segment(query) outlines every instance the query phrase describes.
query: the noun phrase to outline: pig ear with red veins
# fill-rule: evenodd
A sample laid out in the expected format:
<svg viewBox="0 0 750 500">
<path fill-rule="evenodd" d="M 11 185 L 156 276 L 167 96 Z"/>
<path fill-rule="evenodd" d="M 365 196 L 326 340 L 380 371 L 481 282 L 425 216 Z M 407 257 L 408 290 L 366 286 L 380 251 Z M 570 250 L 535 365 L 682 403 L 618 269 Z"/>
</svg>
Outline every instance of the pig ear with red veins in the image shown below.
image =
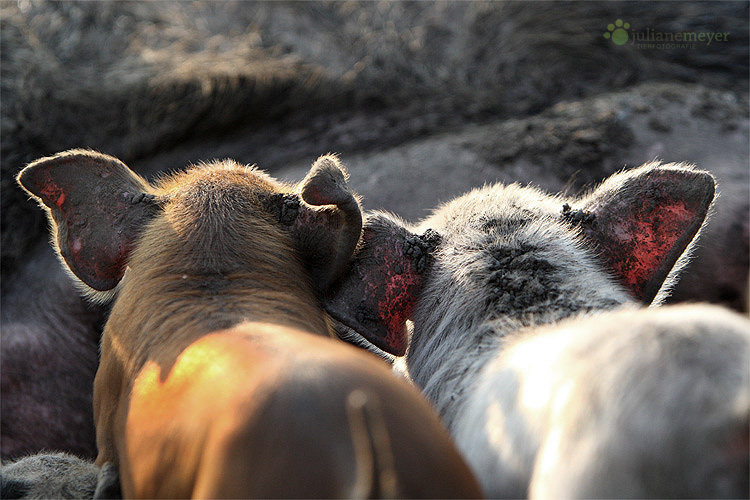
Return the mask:
<svg viewBox="0 0 750 500">
<path fill-rule="evenodd" d="M 96 291 L 108 291 L 114 289 L 124 274 L 127 258 L 142 224 L 154 207 L 153 196 L 147 194 L 148 184 L 116 158 L 90 151 L 74 150 L 35 161 L 22 170 L 17 178 L 20 185 L 31 194 L 46 208 L 53 227 L 55 243 L 62 258 L 72 273 L 84 283 Z"/>
<path fill-rule="evenodd" d="M 342 280 L 329 294 L 325 302 L 326 309 L 333 318 L 355 331 L 377 347 L 396 356 L 404 356 L 408 342 L 406 322 L 413 312 L 418 295 L 423 285 L 425 272 L 432 263 L 432 251 L 438 240 L 438 235 L 430 231 L 420 236 L 408 231 L 403 223 L 386 214 L 373 213 L 365 221 L 361 242 Z"/>
<path fill-rule="evenodd" d="M 689 249 L 705 220 L 715 194 L 715 179 L 707 172 L 693 169 L 689 166 L 677 164 L 648 164 L 638 168 L 612 176 L 582 202 L 583 210 L 571 210 L 567 206 L 563 208 L 563 217 L 581 224 L 584 236 L 593 243 L 600 257 L 618 280 L 637 298 L 647 305 L 653 301 L 666 281 L 670 285 L 670 273 L 679 269 L 689 255 Z"/>
</svg>

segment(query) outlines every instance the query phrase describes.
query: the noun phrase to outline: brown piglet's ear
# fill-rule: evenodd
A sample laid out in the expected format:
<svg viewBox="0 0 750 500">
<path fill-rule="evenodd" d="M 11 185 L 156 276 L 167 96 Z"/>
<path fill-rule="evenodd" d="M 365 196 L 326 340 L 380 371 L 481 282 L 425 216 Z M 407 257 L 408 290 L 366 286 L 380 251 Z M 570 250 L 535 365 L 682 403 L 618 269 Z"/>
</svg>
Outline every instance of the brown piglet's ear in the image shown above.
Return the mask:
<svg viewBox="0 0 750 500">
<path fill-rule="evenodd" d="M 632 170 L 613 175 L 582 202 L 583 211 L 563 210 L 563 218 L 584 214 L 578 221 L 586 238 L 593 243 L 600 257 L 616 278 L 637 298 L 647 305 L 652 302 L 673 270 L 677 270 L 689 253 L 689 249 L 705 220 L 715 194 L 715 182 L 710 173 L 679 164 L 658 164 L 652 163 Z"/>
<path fill-rule="evenodd" d="M 368 216 L 364 226 L 361 242 L 344 276 L 327 297 L 325 303 L 326 310 L 335 319 L 358 333 L 378 348 L 397 356 L 405 355 L 408 343 L 406 321 L 411 315 L 424 282 L 424 277 L 432 262 L 431 253 L 438 240 L 437 234 L 429 231 L 420 237 L 407 230 L 404 223 L 386 214 L 374 213 Z"/>
<path fill-rule="evenodd" d="M 45 207 L 51 222 L 54 240 L 60 255 L 72 273 L 84 283 L 96 291 L 108 291 L 114 289 L 124 274 L 127 258 L 143 222 L 154 210 L 153 196 L 148 193 L 149 188 L 147 183 L 116 158 L 87 150 L 72 150 L 35 161 L 22 170 L 17 178 L 18 183 Z"/>
<path fill-rule="evenodd" d="M 359 241 L 362 227 L 362 212 L 357 196 L 348 188 L 346 170 L 334 155 L 326 155 L 319 158 L 298 187 L 298 195 L 273 197 L 271 210 L 276 213 L 283 224 L 287 225 L 296 242 L 314 284 L 319 291 L 323 292 L 341 276 Z"/>
</svg>

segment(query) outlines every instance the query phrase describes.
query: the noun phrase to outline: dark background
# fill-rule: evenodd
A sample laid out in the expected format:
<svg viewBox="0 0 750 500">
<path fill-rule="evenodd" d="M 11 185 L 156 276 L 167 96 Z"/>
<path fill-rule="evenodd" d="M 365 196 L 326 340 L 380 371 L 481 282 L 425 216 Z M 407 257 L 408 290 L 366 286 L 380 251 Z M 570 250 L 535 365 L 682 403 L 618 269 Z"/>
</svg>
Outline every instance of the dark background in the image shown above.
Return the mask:
<svg viewBox="0 0 750 500">
<path fill-rule="evenodd" d="M 748 2 L 37 2 L 2 2 L 2 271 L 11 272 L 34 245 L 47 238 L 42 218 L 14 185 L 13 176 L 28 161 L 72 147 L 87 147 L 115 155 L 142 173 L 179 168 L 202 159 L 229 157 L 256 164 L 276 175 L 298 178 L 318 154 L 339 152 L 368 208 L 386 208 L 414 220 L 440 202 L 488 180 L 532 182 L 547 189 L 576 191 L 618 169 L 658 157 L 666 161 L 688 161 L 718 173 L 723 197 L 738 198 L 729 209 L 719 205 L 713 225 L 733 216 L 733 247 L 744 247 L 744 264 L 747 271 L 748 139 Z M 730 33 L 727 41 L 685 48 L 639 50 L 632 45 L 617 46 L 603 37 L 607 25 L 621 18 L 637 31 Z M 739 304 L 745 299 L 729 288 L 711 297 Z"/>
<path fill-rule="evenodd" d="M 0 165 L 2 169 L 2 399 L 3 457 L 19 453 L 9 436 L 58 419 L 62 435 L 85 435 L 91 426 L 86 395 L 95 369 L 99 329 L 106 310 L 82 301 L 51 254 L 44 216 L 15 185 L 14 176 L 29 161 L 73 147 L 91 148 L 116 156 L 146 177 L 202 160 L 229 157 L 261 167 L 280 179 L 299 180 L 319 154 L 336 151 L 352 173 L 350 183 L 362 195 L 365 209 L 385 208 L 416 222 L 439 203 L 489 181 L 522 182 L 573 195 L 618 170 L 654 159 L 691 162 L 717 175 L 721 196 L 687 273 L 675 291 L 674 300 L 710 300 L 746 311 L 750 230 L 748 2 L 142 2 L 38 2 L 0 1 Z M 674 48 L 619 47 L 602 35 L 617 18 L 627 22 L 634 31 L 729 33 L 728 41 Z M 64 445 L 86 455 L 91 447 Z M 31 399 L 42 407 L 29 411 Z M 82 417 L 70 417 L 82 406 Z"/>
</svg>

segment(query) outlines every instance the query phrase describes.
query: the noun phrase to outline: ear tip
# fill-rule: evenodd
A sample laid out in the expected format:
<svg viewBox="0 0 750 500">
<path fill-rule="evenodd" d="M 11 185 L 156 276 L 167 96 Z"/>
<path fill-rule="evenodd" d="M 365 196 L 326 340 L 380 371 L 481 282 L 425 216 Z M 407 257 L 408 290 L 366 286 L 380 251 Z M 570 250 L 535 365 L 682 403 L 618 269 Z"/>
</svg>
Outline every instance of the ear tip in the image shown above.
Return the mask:
<svg viewBox="0 0 750 500">
<path fill-rule="evenodd" d="M 39 178 L 44 172 L 72 157 L 92 154 L 83 150 L 73 149 L 37 159 L 27 164 L 16 176 L 16 180 L 19 185 L 36 196 L 38 196 L 39 186 L 42 183 Z"/>
<path fill-rule="evenodd" d="M 313 164 L 307 177 L 326 175 L 336 180 L 346 182 L 348 179 L 348 172 L 344 166 L 335 155 L 328 154 L 319 157 Z"/>
<path fill-rule="evenodd" d="M 44 183 L 40 177 L 42 173 L 42 169 L 39 168 L 39 161 L 26 165 L 16 176 L 16 182 L 22 189 L 36 198 L 43 199 L 43 190 L 42 186 Z"/>
<path fill-rule="evenodd" d="M 714 200 L 716 196 L 716 182 L 714 177 L 710 174 L 706 172 L 701 172 L 701 174 L 698 178 L 696 183 L 700 185 L 696 186 L 700 193 L 700 197 L 707 208 Z"/>
<path fill-rule="evenodd" d="M 348 175 L 345 169 L 334 155 L 324 155 L 317 159 L 310 171 L 302 182 L 300 193 L 302 197 L 306 202 L 316 206 L 334 204 L 338 205 L 344 203 L 356 203 L 356 198 L 349 190 L 347 184 Z"/>
<path fill-rule="evenodd" d="M 692 201 L 698 205 L 703 205 L 707 208 L 714 199 L 716 192 L 716 179 L 710 172 L 703 170 L 685 170 L 686 192 L 686 199 Z"/>
<path fill-rule="evenodd" d="M 656 182 L 664 186 L 671 186 L 668 190 L 675 196 L 696 206 L 704 205 L 708 207 L 715 197 L 717 180 L 711 172 L 695 168 L 691 165 L 678 163 L 676 164 L 669 164 L 657 165 L 648 173 L 646 182 Z"/>
<path fill-rule="evenodd" d="M 28 165 L 22 169 L 17 173 L 16 177 L 16 181 L 18 185 L 25 189 L 25 190 L 30 191 L 30 187 L 31 182 L 30 175 L 31 175 L 30 171 L 31 165 Z"/>
<path fill-rule="evenodd" d="M 715 193 L 717 181 L 713 174 L 707 171 L 701 170 L 693 171 L 695 181 L 699 186 L 706 194 L 711 196 Z"/>
</svg>

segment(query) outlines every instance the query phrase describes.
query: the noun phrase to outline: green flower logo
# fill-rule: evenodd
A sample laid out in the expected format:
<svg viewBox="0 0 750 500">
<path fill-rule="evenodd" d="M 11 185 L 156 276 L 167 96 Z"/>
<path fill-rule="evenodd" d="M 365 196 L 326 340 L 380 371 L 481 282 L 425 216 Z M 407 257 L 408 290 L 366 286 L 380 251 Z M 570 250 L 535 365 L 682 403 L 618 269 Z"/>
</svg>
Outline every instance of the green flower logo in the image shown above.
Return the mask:
<svg viewBox="0 0 750 500">
<path fill-rule="evenodd" d="M 608 31 L 603 34 L 604 38 L 609 39 L 611 38 L 612 42 L 618 45 L 623 45 L 627 42 L 628 38 L 628 34 L 626 30 L 630 28 L 629 23 L 625 23 L 621 20 L 617 19 L 615 23 L 607 26 Z"/>
</svg>

